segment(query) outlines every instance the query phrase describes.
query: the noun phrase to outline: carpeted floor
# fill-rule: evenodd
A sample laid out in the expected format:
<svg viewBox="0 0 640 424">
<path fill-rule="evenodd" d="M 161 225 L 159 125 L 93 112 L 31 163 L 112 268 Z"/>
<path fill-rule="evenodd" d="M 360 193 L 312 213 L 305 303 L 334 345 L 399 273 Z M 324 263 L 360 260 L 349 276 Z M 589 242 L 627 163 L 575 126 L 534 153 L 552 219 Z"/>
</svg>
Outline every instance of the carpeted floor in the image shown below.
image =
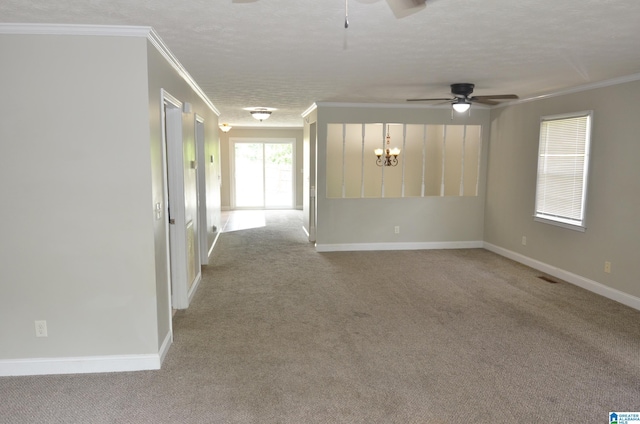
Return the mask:
<svg viewBox="0 0 640 424">
<path fill-rule="evenodd" d="M 266 212 L 266 227 L 222 233 L 191 307 L 174 316 L 174 342 L 161 371 L 109 374 L 0 378 L 0 423 L 515 423 L 604 423 L 610 411 L 640 411 L 640 312 L 562 282 L 554 284 L 537 278 L 542 274 L 482 249 L 461 250 L 317 253 L 305 239 L 299 211 Z"/>
</svg>

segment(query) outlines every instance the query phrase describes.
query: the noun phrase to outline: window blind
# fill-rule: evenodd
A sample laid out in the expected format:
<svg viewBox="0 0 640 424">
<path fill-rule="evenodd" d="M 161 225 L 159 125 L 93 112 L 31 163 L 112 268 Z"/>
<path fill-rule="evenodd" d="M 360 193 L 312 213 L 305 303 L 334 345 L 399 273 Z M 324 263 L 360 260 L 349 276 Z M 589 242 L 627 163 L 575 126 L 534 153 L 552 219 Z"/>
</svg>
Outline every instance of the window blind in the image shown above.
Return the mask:
<svg viewBox="0 0 640 424">
<path fill-rule="evenodd" d="M 583 112 L 578 114 L 542 118 L 540 131 L 535 217 L 566 224 L 584 227 L 584 220 L 586 200 L 586 188 L 589 153 L 591 112 Z"/>
</svg>

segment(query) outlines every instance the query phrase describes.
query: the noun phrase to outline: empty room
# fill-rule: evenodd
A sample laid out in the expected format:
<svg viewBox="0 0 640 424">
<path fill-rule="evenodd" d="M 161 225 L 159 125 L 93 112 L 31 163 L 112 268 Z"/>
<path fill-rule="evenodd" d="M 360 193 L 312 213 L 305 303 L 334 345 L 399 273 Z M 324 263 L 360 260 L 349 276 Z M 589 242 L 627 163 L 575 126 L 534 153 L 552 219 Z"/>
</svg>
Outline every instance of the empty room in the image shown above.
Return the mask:
<svg viewBox="0 0 640 424">
<path fill-rule="evenodd" d="M 47 2 L 4 0 L 0 4 L 0 195 L 3 199 L 0 235 L 0 423 L 247 423 L 640 422 L 640 199 L 640 107 L 632 103 L 640 97 L 639 3 L 628 0 L 541 2 L 458 0 L 249 0 L 128 2 L 59 0 Z"/>
</svg>

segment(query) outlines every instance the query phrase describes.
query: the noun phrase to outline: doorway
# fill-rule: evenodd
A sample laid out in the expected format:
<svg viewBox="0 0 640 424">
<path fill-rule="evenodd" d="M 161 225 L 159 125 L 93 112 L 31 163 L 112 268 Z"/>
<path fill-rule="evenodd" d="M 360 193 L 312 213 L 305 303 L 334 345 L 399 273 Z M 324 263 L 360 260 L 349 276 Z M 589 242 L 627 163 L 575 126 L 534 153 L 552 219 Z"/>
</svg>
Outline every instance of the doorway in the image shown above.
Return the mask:
<svg viewBox="0 0 640 424">
<path fill-rule="evenodd" d="M 294 205 L 295 179 L 294 173 L 295 139 L 262 140 L 258 139 L 230 139 L 230 149 L 232 169 L 232 208 L 237 209 L 292 209 Z"/>
<path fill-rule="evenodd" d="M 183 132 L 183 114 L 181 102 L 163 90 L 163 119 L 164 129 L 163 136 L 166 186 L 168 247 L 171 303 L 172 308 L 185 310 L 201 278 L 198 206 L 198 182 L 195 138 L 187 136 Z"/>
</svg>

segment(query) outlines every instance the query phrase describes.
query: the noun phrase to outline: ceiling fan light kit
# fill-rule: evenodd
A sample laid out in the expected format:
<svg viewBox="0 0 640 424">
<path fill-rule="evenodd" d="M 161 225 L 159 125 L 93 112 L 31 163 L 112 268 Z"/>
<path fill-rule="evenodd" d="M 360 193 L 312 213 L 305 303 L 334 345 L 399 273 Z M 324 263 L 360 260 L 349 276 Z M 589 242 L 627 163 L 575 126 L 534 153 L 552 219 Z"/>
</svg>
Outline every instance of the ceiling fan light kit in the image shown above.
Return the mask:
<svg viewBox="0 0 640 424">
<path fill-rule="evenodd" d="M 469 110 L 471 104 L 466 101 L 466 100 L 461 98 L 457 101 L 453 103 L 452 102 L 452 106 L 455 111 L 459 113 L 463 113 Z"/>
</svg>

